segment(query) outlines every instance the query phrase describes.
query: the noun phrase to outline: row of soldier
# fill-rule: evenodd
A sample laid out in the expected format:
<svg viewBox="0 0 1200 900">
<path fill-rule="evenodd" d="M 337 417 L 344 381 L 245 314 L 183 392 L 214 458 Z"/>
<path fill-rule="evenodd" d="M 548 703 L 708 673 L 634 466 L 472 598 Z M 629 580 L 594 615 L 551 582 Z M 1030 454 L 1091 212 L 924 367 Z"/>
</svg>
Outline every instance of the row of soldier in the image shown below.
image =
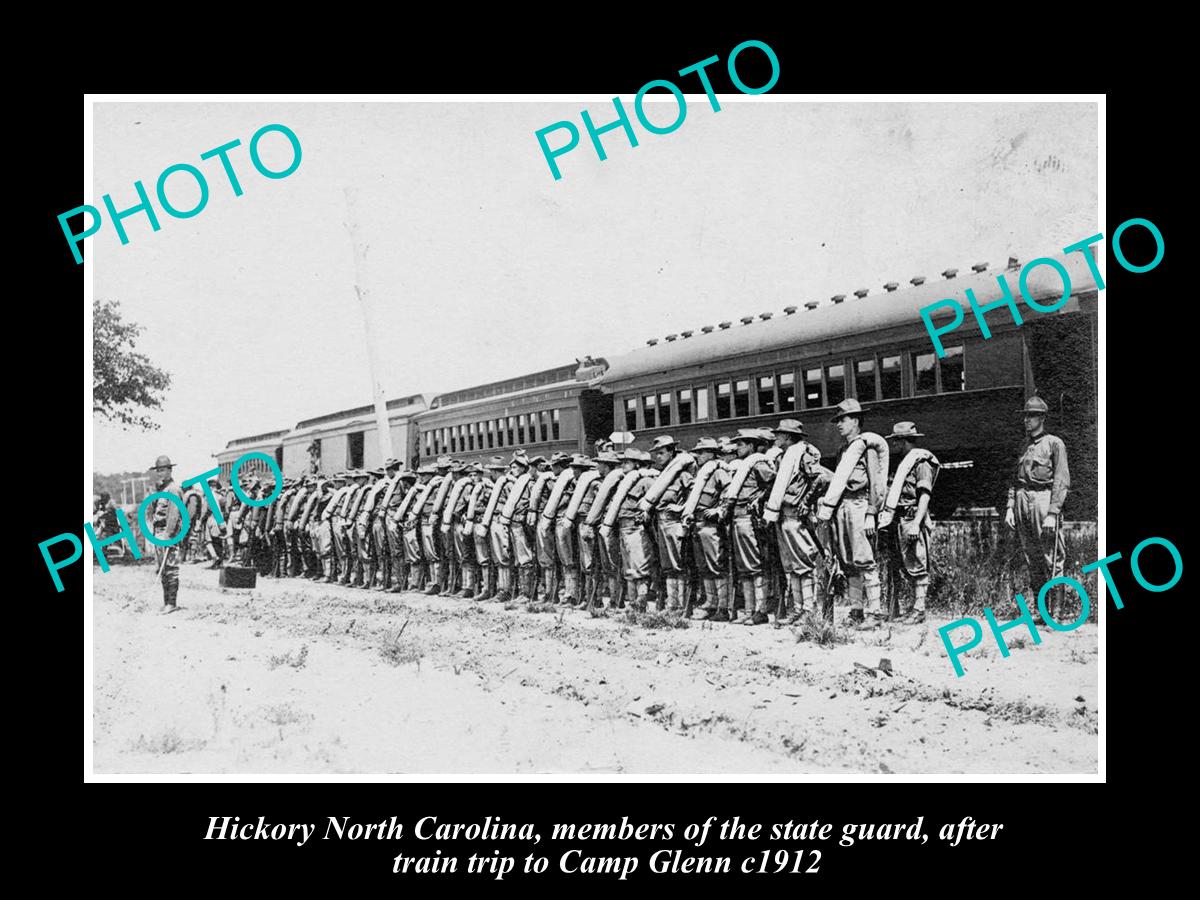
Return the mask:
<svg viewBox="0 0 1200 900">
<path fill-rule="evenodd" d="M 668 609 L 739 624 L 794 623 L 809 614 L 832 616 L 834 596 L 847 595 L 852 625 L 866 629 L 899 612 L 898 589 L 903 582 L 912 586 L 906 621 L 923 622 L 928 591 L 932 523 L 929 507 L 939 468 L 937 457 L 918 445 L 923 436 L 911 422 L 897 423 L 885 438 L 863 429 L 864 410 L 852 399 L 839 404 L 834 420 L 843 439 L 834 471 L 825 467 L 799 420 L 785 419 L 774 429 L 740 429 L 735 438 L 702 438 L 688 450 L 666 435 L 656 438 L 650 451 L 601 445 L 596 456 L 528 457 L 519 449 L 508 462 L 495 456 L 484 466 L 444 457 L 411 473 L 391 459 L 381 469 L 286 480 L 278 497 L 265 507 L 242 504 L 231 489 L 216 493 L 225 525 L 218 525 L 198 484 L 184 494 L 193 527 L 191 553 L 206 543 L 215 568 L 230 560 L 257 567 L 263 575 L 305 577 L 348 586 L 519 602 L 541 599 L 571 605 Z M 1062 573 L 1061 506 L 1069 486 L 1063 442 L 1044 433 L 1045 403 L 1033 397 L 1024 409 L 1027 441 L 1009 497 L 1008 523 L 1017 529 L 1035 585 Z M 253 500 L 269 496 L 275 486 L 252 478 L 243 488 Z M 893 596 L 882 602 L 879 558 L 891 567 Z M 889 484 L 889 457 L 898 461 Z"/>
</svg>

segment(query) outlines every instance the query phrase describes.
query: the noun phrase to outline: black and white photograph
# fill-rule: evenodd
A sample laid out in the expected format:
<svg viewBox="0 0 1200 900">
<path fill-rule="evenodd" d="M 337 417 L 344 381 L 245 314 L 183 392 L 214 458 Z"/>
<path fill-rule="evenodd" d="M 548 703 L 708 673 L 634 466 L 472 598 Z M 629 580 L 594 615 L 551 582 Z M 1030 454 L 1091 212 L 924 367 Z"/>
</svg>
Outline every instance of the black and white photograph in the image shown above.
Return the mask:
<svg viewBox="0 0 1200 900">
<path fill-rule="evenodd" d="M 91 309 L 90 534 L 80 535 L 88 606 L 86 768 L 94 777 L 365 776 L 791 777 L 1084 776 L 1103 781 L 1101 611 L 1106 595 L 1104 558 L 1103 273 L 1117 265 L 1103 210 L 1103 98 L 854 97 L 708 92 L 680 77 L 681 94 L 358 97 L 95 97 L 88 108 L 88 206 L 61 220 L 65 255 L 80 259 Z M 1141 219 L 1128 225 L 1127 262 L 1144 267 L 1148 227 Z M 42 548 L 51 572 L 68 548 Z"/>
</svg>

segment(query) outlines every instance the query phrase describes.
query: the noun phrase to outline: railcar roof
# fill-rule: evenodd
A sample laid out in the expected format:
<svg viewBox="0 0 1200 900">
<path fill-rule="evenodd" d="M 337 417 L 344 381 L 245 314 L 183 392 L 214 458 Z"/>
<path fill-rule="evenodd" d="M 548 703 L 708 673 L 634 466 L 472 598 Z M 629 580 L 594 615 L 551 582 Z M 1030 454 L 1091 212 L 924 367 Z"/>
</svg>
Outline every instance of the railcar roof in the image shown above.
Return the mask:
<svg viewBox="0 0 1200 900">
<path fill-rule="evenodd" d="M 955 300 L 964 308 L 964 326 L 974 321 L 965 292 L 970 288 L 981 307 L 1003 297 L 997 275 L 1003 275 L 1018 303 L 1023 303 L 1018 288 L 1019 269 L 973 272 L 964 277 L 942 279 L 903 289 L 860 298 L 853 295 L 837 305 L 827 301 L 814 309 L 803 309 L 791 315 L 778 315 L 723 329 L 644 347 L 623 355 L 609 357 L 609 369 L 592 383 L 604 385 L 717 360 L 795 346 L 818 341 L 909 324 L 924 331 L 919 309 L 946 298 Z M 1062 280 L 1053 268 L 1043 264 L 1030 271 L 1027 288 L 1033 300 L 1051 302 L 1062 296 Z M 1096 290 L 1087 263 L 1079 253 L 1052 256 L 1069 272 L 1072 296 Z M 948 309 L 933 313 L 935 325 L 944 325 L 950 317 Z M 1022 314 L 1037 314 L 1025 308 Z M 992 316 L 1003 316 L 999 309 Z"/>
</svg>

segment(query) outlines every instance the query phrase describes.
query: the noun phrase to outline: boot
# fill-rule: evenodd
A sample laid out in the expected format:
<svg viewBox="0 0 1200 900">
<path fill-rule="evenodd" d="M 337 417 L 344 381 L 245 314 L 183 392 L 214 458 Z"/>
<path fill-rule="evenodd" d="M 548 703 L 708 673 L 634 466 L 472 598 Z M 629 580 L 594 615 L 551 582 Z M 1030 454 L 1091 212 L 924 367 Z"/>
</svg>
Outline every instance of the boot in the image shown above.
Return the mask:
<svg viewBox="0 0 1200 900">
<path fill-rule="evenodd" d="M 756 598 L 755 591 L 755 578 L 740 578 L 740 583 L 744 605 L 743 609 L 738 617 L 734 620 L 734 624 L 749 624 L 754 615 Z"/>
<path fill-rule="evenodd" d="M 441 573 L 441 562 L 434 561 L 429 563 L 429 579 L 428 584 L 424 591 L 426 595 L 431 596 L 440 593 L 440 586 L 439 581 Z"/>
<path fill-rule="evenodd" d="M 519 604 L 533 603 L 533 596 L 536 574 L 532 569 L 518 569 L 518 595 L 512 600 Z"/>
<path fill-rule="evenodd" d="M 718 593 L 715 579 L 705 578 L 702 584 L 705 601 L 702 606 L 694 607 L 692 611 L 692 618 L 699 620 L 709 619 L 718 608 Z"/>
</svg>

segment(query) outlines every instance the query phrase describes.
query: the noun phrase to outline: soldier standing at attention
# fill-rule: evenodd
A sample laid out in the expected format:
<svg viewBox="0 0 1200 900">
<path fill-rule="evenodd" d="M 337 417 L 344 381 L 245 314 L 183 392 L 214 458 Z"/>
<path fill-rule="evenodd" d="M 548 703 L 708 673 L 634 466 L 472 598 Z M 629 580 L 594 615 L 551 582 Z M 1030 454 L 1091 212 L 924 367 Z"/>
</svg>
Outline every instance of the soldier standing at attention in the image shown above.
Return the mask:
<svg viewBox="0 0 1200 900">
<path fill-rule="evenodd" d="M 566 482 L 574 478 L 574 470 L 570 469 L 570 456 L 562 452 L 555 452 L 549 460 L 549 476 L 541 487 L 534 511 L 537 555 L 543 583 L 543 596 L 549 602 L 575 601 L 573 590 L 569 586 L 565 597 L 560 589 L 559 568 L 562 563 L 558 542 L 559 517 L 564 508 L 561 495 L 566 488 Z M 563 483 L 555 501 L 555 487 Z"/>
<path fill-rule="evenodd" d="M 652 507 L 644 498 L 641 504 L 642 513 L 653 511 L 655 520 L 660 564 L 665 581 L 666 605 L 667 609 L 680 610 L 686 606 L 685 588 L 684 547 L 686 532 L 682 522 L 683 507 L 692 483 L 694 466 L 681 466 L 672 462 L 678 457 L 675 439 L 664 434 L 654 440 L 651 451 L 655 465 L 661 472 L 660 479 L 653 486 L 656 490 L 661 486 L 663 491 Z"/>
<path fill-rule="evenodd" d="M 795 624 L 807 613 L 816 612 L 816 570 L 822 552 L 811 517 L 817 499 L 823 494 L 834 473 L 821 465 L 821 454 L 818 448 L 806 440 L 803 426 L 798 420 L 784 419 L 775 430 L 777 444 L 784 452 L 777 477 L 786 480 L 781 484 L 776 484 L 767 502 L 765 516 L 768 521 L 774 521 L 779 555 L 794 604 L 793 614 L 786 624 Z M 799 451 L 790 451 L 798 445 Z"/>
<path fill-rule="evenodd" d="M 595 462 L 600 475 L 599 486 L 590 501 L 586 513 L 581 513 L 580 538 L 582 546 L 589 540 L 594 542 L 596 559 L 593 563 L 596 574 L 602 576 L 604 584 L 601 590 L 607 590 L 607 608 L 617 608 L 621 598 L 621 554 L 618 534 L 614 531 L 604 532 L 601 527 L 607 509 L 613 498 L 617 485 L 623 476 L 621 459 L 609 446 L 598 451 Z"/>
<path fill-rule="evenodd" d="M 530 507 L 534 486 L 540 478 L 543 482 L 549 478 L 549 472 L 535 472 L 534 467 L 545 463 L 544 457 L 529 459 L 521 449 L 514 452 L 510 466 L 511 486 L 504 496 L 505 504 L 503 509 L 497 511 L 497 517 L 510 531 L 511 563 L 516 565 L 518 581 L 514 601 L 522 604 L 532 602 L 536 585 L 536 551 L 533 537 L 535 513 Z"/>
<path fill-rule="evenodd" d="M 764 454 L 773 437 L 762 429 L 739 429 L 735 442 L 739 462 L 723 501 L 727 512 L 732 514 L 731 547 L 745 605 L 742 615 L 734 624 L 755 626 L 769 623 L 767 593 L 764 576 L 764 554 L 760 539 L 762 506 L 774 480 L 774 469 Z"/>
<path fill-rule="evenodd" d="M 156 492 L 172 494 L 180 500 L 178 505 L 163 497 L 157 498 L 153 505 L 152 532 L 155 538 L 162 540 L 172 538 L 179 534 L 182 522 L 180 508 L 184 507 L 182 491 L 173 478 L 173 464 L 167 455 L 160 455 L 152 468 L 157 480 Z M 163 591 L 163 614 L 177 611 L 177 598 L 179 583 L 178 564 L 176 560 L 176 545 L 155 547 L 155 556 Z"/>
<path fill-rule="evenodd" d="M 728 575 L 727 546 L 722 533 L 722 510 L 720 499 L 730 480 L 729 471 L 717 457 L 721 447 L 715 439 L 702 436 L 691 450 L 697 461 L 697 471 L 686 499 L 683 520 L 684 527 L 692 529 L 693 557 L 704 588 L 704 603 L 692 611 L 692 619 L 731 622 L 731 587 Z"/>
<path fill-rule="evenodd" d="M 468 491 L 471 485 L 467 464 L 461 460 L 453 460 L 448 477 L 452 479 L 448 493 L 442 507 L 439 519 L 444 555 L 444 568 L 442 591 L 443 596 L 461 597 L 466 592 L 467 572 L 467 547 L 462 534 L 461 525 L 469 497 Z"/>
<path fill-rule="evenodd" d="M 507 603 L 511 598 L 511 568 L 513 560 L 512 537 L 510 526 L 502 521 L 501 512 L 506 503 L 514 482 L 523 471 L 522 467 L 514 465 L 504 466 L 502 457 L 492 457 L 492 463 L 488 467 L 495 475 L 494 486 L 481 522 L 482 527 L 489 534 L 491 562 L 494 567 L 497 589 L 491 598 L 497 602 Z"/>
<path fill-rule="evenodd" d="M 821 521 L 832 519 L 836 552 L 847 575 L 851 622 L 861 628 L 877 628 L 883 617 L 880 580 L 875 555 L 876 517 L 886 493 L 885 489 L 887 445 L 877 434 L 862 431 L 863 410 L 857 400 L 851 398 L 840 402 L 833 420 L 845 442 L 838 452 L 839 470 L 848 453 L 853 452 L 855 461 L 847 474 L 839 497 L 831 497 L 838 480 L 836 475 L 820 504 Z M 872 464 L 871 455 L 881 443 L 883 447 L 883 461 L 877 465 Z M 864 593 L 866 600 L 866 616 L 863 609 Z"/>
<path fill-rule="evenodd" d="M 472 524 L 475 549 L 475 557 L 478 568 L 477 577 L 478 587 L 474 598 L 481 601 L 493 599 L 497 591 L 496 576 L 491 548 L 490 527 L 485 518 L 487 510 L 492 507 L 491 500 L 493 493 L 496 489 L 498 480 L 502 477 L 506 469 L 500 457 L 492 457 L 484 467 L 486 476 L 472 499 L 472 506 L 468 509 L 467 522 Z"/>
<path fill-rule="evenodd" d="M 406 506 L 412 502 L 411 496 L 418 476 L 414 471 L 402 471 L 397 476 L 399 484 L 391 497 L 386 513 L 386 525 L 389 545 L 392 556 L 392 583 L 390 591 L 396 593 L 402 592 L 408 587 L 409 569 L 404 531 L 403 516 L 407 513 Z"/>
<path fill-rule="evenodd" d="M 932 522 L 928 511 L 936 476 L 937 459 L 930 454 L 914 455 L 911 464 L 906 466 L 904 462 L 916 447 L 918 439 L 924 437 L 912 422 L 895 423 L 887 438 L 900 462 L 895 476 L 902 479 L 896 506 L 895 541 L 893 545 L 898 550 L 900 565 L 914 584 L 914 602 L 902 619 L 907 624 L 919 624 L 925 622 L 929 577 L 929 562 Z M 897 490 L 894 484 L 888 500 Z M 885 507 L 885 515 L 890 517 L 891 511 Z M 881 527 L 889 523 L 884 518 Z"/>
<path fill-rule="evenodd" d="M 420 508 L 428 499 L 431 489 L 430 485 L 437 469 L 426 463 L 417 469 L 418 482 L 410 489 L 415 495 L 405 511 L 402 531 L 404 539 L 406 562 L 409 567 L 409 590 L 422 590 L 426 587 L 427 577 L 422 542 Z"/>
<path fill-rule="evenodd" d="M 653 564 L 654 548 L 647 515 L 638 508 L 641 501 L 660 473 L 652 467 L 649 452 L 630 447 L 624 453 L 626 475 L 635 471 L 640 475 L 631 485 L 623 498 L 614 497 L 614 502 L 620 500 L 617 515 L 625 577 L 628 587 L 628 597 L 638 610 L 643 612 L 647 610 L 651 582 L 654 577 Z"/>
<path fill-rule="evenodd" d="M 346 566 L 340 582 L 343 585 L 357 587 L 361 582 L 361 565 L 356 527 L 358 509 L 369 487 L 369 473 L 364 470 L 355 470 L 353 475 L 355 484 L 343 502 L 340 512 L 343 520 L 343 547 Z"/>
<path fill-rule="evenodd" d="M 1011 529 L 1015 528 L 1028 568 L 1030 580 L 1030 595 L 1035 601 L 1040 587 L 1053 578 L 1062 576 L 1065 559 L 1065 543 L 1061 527 L 1061 510 L 1071 486 L 1065 442 L 1043 430 L 1048 406 L 1039 396 L 1028 398 L 1023 411 L 1026 441 L 1016 466 L 1015 479 L 1009 490 L 1005 523 Z M 1050 615 L 1057 618 L 1062 589 L 1060 585 L 1051 589 L 1047 604 Z M 1030 602 L 1035 620 L 1041 619 L 1036 603 Z"/>
<path fill-rule="evenodd" d="M 459 572 L 460 585 L 450 595 L 472 600 L 476 593 L 475 539 L 473 522 L 468 522 L 468 514 L 472 509 L 472 495 L 477 496 L 482 482 L 483 468 L 475 463 L 463 465 L 461 480 L 462 484 L 450 498 L 444 520 L 448 520 L 450 531 L 450 539 L 454 549 L 455 562 Z M 453 588 L 454 583 L 452 579 L 448 587 Z"/>
<path fill-rule="evenodd" d="M 375 506 L 372 522 L 372 535 L 376 549 L 376 558 L 378 569 L 378 587 L 382 590 L 389 590 L 391 586 L 392 570 L 392 554 L 387 525 L 387 512 L 391 507 L 392 499 L 398 492 L 400 460 L 390 457 L 384 464 L 386 476 L 384 489 Z"/>
</svg>

